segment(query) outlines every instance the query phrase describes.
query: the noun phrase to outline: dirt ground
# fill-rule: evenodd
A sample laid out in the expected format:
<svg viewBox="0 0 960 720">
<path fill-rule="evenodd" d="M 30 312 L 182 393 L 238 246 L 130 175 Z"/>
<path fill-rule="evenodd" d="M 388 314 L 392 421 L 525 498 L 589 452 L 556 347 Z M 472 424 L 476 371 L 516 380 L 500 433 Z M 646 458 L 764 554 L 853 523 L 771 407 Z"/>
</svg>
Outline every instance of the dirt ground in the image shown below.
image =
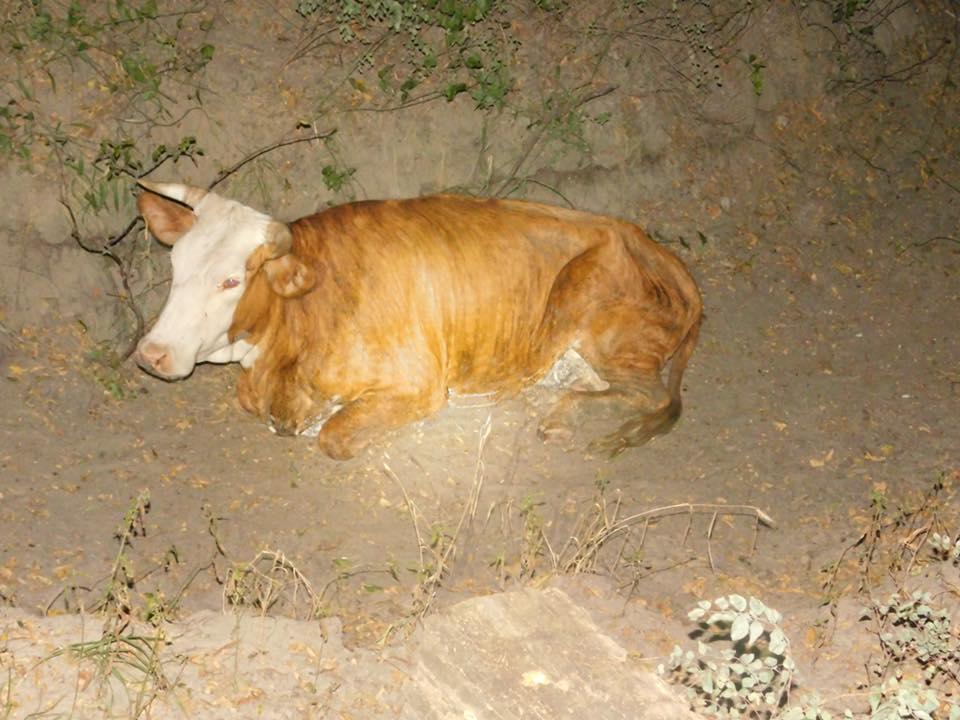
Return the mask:
<svg viewBox="0 0 960 720">
<path fill-rule="evenodd" d="M 800 666 L 796 687 L 828 695 L 852 692 L 868 680 L 864 667 L 877 642 L 856 612 L 867 596 L 930 580 L 922 548 L 912 575 L 893 562 L 931 518 L 954 537 L 960 530 L 960 218 L 956 42 L 920 71 L 856 92 L 819 85 L 809 77 L 818 60 L 813 48 L 773 33 L 786 20 L 766 14 L 740 43 L 764 49 L 768 75 L 758 101 L 749 86 L 718 91 L 685 117 L 670 103 L 643 115 L 641 81 L 610 71 L 619 89 L 606 101 L 619 124 L 593 138 L 601 145 L 591 165 L 551 166 L 545 154 L 536 177 L 559 187 L 576 206 L 636 219 L 683 258 L 701 286 L 708 314 L 684 383 L 684 417 L 670 434 L 611 460 L 541 443 L 535 431 L 543 400 L 534 393 L 501 403 L 456 407 L 396 432 L 346 463 L 325 459 L 304 439 L 278 437 L 239 409 L 234 393 L 237 368 L 205 365 L 184 382 L 160 383 L 126 362 L 114 368 L 104 361 L 91 334 L 64 309 L 80 291 L 31 319 L 20 298 L 8 294 L 0 339 L 0 603 L 27 613 L 21 623 L 98 607 L 120 562 L 126 563 L 132 613 L 170 618 L 179 634 L 192 635 L 236 610 L 298 620 L 306 635 L 334 621 L 347 649 L 371 655 L 403 644 L 427 601 L 426 615 L 467 598 L 526 586 L 560 586 L 638 660 L 652 667 L 675 643 L 690 644 L 685 612 L 698 601 L 732 592 L 759 597 L 781 611 Z M 438 170 L 435 149 L 477 127 L 475 111 L 445 109 L 435 120 L 363 117 L 338 131 L 361 180 L 358 197 L 411 194 L 465 182 L 454 165 Z M 206 79 L 221 103 L 212 144 L 249 150 L 276 134 L 229 110 L 242 97 L 257 112 L 316 70 L 309 63 L 293 64 L 275 83 L 269 48 L 252 48 L 236 39 L 271 15 L 271 5 L 254 3 L 228 20 Z M 681 512 L 641 524 L 581 575 L 561 572 L 574 537 L 600 505 L 621 516 L 680 505 Z M 276 190 L 269 206 L 241 185 L 236 196 L 289 220 L 306 209 L 309 173 L 282 199 Z M 39 242 L 42 222 L 21 208 L 3 236 L 23 268 L 18 243 Z M 923 42 L 935 43 L 926 20 L 892 30 L 890 62 Z M 405 138 L 417 147 L 378 175 L 380 146 L 368 147 L 374 130 L 404 153 Z M 150 505 L 124 548 L 115 537 L 142 492 Z M 284 582 L 269 608 L 256 607 L 265 590 L 252 569 Z M 107 267 L 101 258 L 70 254 L 63 243 L 47 250 L 63 262 Z M 243 54 L 256 69 L 230 83 L 232 59 Z M 864 556 L 881 507 L 882 540 L 871 558 Z M 960 598 L 955 587 L 941 599 L 960 622 Z M 373 717 L 375 710 L 341 706 L 342 717 Z M 446 573 L 436 589 L 423 579 L 442 562 Z M 4 192 L 19 192 L 22 175 L 7 172 Z M 558 50 L 537 46 L 530 25 L 528 45 L 548 59 Z M 758 526 L 752 507 L 772 517 L 774 527 Z M 522 121 L 505 119 L 507 133 L 521 133 Z M 287 52 L 296 42 L 279 33 L 277 43 Z M 426 167 L 419 188 L 403 184 Z M 47 188 L 41 173 L 28 186 Z"/>
</svg>

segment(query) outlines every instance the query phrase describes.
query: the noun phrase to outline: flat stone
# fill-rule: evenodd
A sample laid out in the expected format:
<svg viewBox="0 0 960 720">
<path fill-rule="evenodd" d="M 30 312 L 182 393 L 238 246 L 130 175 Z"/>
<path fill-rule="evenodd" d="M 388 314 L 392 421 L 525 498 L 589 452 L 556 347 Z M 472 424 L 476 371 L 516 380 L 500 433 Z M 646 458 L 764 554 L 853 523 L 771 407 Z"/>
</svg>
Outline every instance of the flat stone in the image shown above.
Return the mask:
<svg viewBox="0 0 960 720">
<path fill-rule="evenodd" d="M 412 682 L 408 683 L 404 719 L 479 720 L 530 718 L 588 718 L 592 720 L 685 720 L 698 718 L 662 679 L 631 664 L 626 650 L 599 629 L 588 614 L 559 589 L 529 589 L 467 600 L 426 619 L 413 660 Z"/>
</svg>

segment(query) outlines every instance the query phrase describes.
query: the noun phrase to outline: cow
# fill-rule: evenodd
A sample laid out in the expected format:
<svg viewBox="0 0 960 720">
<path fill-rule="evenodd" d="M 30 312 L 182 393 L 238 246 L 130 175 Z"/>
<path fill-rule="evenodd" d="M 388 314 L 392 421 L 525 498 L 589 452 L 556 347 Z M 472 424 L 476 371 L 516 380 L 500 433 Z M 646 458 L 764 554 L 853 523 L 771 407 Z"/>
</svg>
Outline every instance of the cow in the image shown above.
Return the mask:
<svg viewBox="0 0 960 720">
<path fill-rule="evenodd" d="M 547 377 L 564 359 L 581 368 L 540 423 L 540 437 L 568 439 L 592 412 L 615 428 L 591 444 L 593 451 L 616 454 L 671 429 L 681 413 L 681 379 L 697 341 L 703 307 L 698 287 L 683 263 L 630 222 L 531 202 L 439 195 L 411 199 L 351 202 L 286 224 L 239 203 L 198 187 L 141 180 L 137 206 L 151 234 L 171 248 L 172 278 L 169 296 L 153 327 L 138 343 L 134 359 L 146 371 L 167 381 L 188 377 L 198 362 L 241 364 L 238 395 L 242 408 L 268 421 L 279 434 L 302 434 L 314 428 L 319 448 L 333 459 L 349 459 L 386 431 L 436 413 L 453 394 L 507 397 Z M 670 362 L 666 386 L 660 374 Z"/>
</svg>

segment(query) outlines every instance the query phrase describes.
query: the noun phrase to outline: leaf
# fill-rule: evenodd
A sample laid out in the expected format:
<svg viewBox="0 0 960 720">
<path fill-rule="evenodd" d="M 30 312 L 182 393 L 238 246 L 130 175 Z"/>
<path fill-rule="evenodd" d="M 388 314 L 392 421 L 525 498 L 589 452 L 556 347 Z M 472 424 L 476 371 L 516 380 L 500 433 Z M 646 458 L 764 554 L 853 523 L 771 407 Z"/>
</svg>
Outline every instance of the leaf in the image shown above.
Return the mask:
<svg viewBox="0 0 960 720">
<path fill-rule="evenodd" d="M 738 614 L 733 621 L 730 631 L 731 640 L 737 642 L 748 636 L 750 629 L 750 620 L 748 616 L 744 614 Z"/>
<path fill-rule="evenodd" d="M 762 635 L 765 629 L 762 623 L 755 619 L 749 626 L 749 634 L 747 642 L 747 647 L 752 647 Z"/>
<path fill-rule="evenodd" d="M 704 673 L 701 680 L 700 685 L 701 689 L 708 694 L 712 694 L 714 688 L 712 676 L 710 673 Z"/>
<path fill-rule="evenodd" d="M 783 655 L 786 650 L 788 643 L 787 639 L 783 631 L 779 628 L 775 628 L 770 635 L 769 648 L 770 652 L 776 655 Z"/>
<path fill-rule="evenodd" d="M 14 380 L 19 378 L 27 371 L 24 367 L 14 364 L 8 365 L 8 379 Z"/>
<path fill-rule="evenodd" d="M 735 610 L 741 613 L 747 609 L 747 600 L 743 597 L 737 594 L 731 594 L 729 598 L 730 603 Z"/>
<path fill-rule="evenodd" d="M 826 454 L 821 457 L 814 457 L 809 459 L 808 461 L 811 467 L 818 468 L 823 467 L 832 460 L 834 453 L 834 449 L 831 448 Z"/>
<path fill-rule="evenodd" d="M 460 94 L 468 90 L 466 83 L 461 82 L 459 83 L 448 84 L 444 91 L 444 96 L 449 103 Z"/>
</svg>

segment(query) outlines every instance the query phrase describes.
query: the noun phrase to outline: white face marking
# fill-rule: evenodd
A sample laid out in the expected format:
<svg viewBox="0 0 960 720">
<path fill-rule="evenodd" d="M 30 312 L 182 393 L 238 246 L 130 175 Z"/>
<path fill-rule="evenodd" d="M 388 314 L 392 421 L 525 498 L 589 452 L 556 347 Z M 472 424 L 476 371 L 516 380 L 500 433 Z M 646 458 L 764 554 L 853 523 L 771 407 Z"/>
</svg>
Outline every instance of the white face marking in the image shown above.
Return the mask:
<svg viewBox="0 0 960 720">
<path fill-rule="evenodd" d="M 243 360 L 252 347 L 244 342 L 230 343 L 227 334 L 245 285 L 245 262 L 253 251 L 264 242 L 269 217 L 250 208 L 209 193 L 194 208 L 197 219 L 192 228 L 174 243 L 171 253 L 173 272 L 169 297 L 155 325 L 141 342 L 141 347 L 152 344 L 166 350 L 167 359 L 162 371 L 156 373 L 168 379 L 182 378 L 189 374 L 198 362 L 230 362 Z"/>
</svg>

